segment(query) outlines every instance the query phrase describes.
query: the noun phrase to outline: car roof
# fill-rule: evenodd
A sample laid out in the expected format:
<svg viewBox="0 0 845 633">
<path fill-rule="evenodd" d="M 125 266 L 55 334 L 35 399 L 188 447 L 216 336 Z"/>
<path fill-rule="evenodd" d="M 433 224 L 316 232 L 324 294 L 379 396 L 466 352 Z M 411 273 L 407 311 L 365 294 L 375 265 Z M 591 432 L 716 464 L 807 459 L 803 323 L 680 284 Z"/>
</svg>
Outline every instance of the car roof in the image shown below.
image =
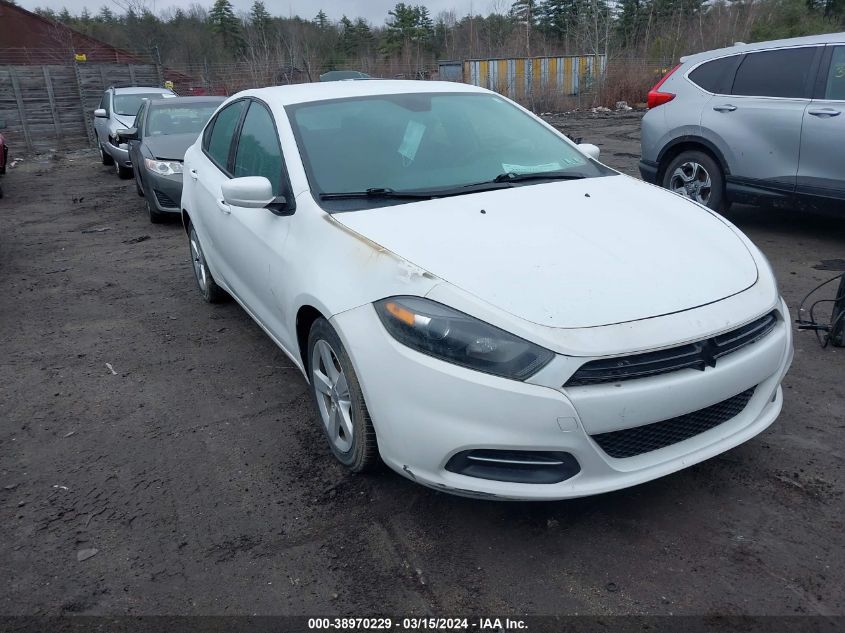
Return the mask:
<svg viewBox="0 0 845 633">
<path fill-rule="evenodd" d="M 743 43 L 738 43 L 730 47 L 712 50 L 686 56 L 679 58 L 682 63 L 703 61 L 707 59 L 748 52 L 778 48 L 809 45 L 815 45 L 837 43 L 845 43 L 845 32 L 833 33 L 753 43 L 749 44 Z"/>
<path fill-rule="evenodd" d="M 112 88 L 116 94 L 133 94 L 157 92 L 162 93 L 173 93 L 170 89 L 159 87 L 139 87 L 120 87 Z"/>
<path fill-rule="evenodd" d="M 165 104 L 170 106 L 184 104 L 200 104 L 204 103 L 209 104 L 219 104 L 226 100 L 225 96 L 208 96 L 173 97 L 167 98 L 148 99 L 152 107 L 153 106 Z"/>
<path fill-rule="evenodd" d="M 305 83 L 246 90 L 233 95 L 231 99 L 248 96 L 253 96 L 271 104 L 284 106 L 293 104 L 342 98 L 400 94 L 429 93 L 491 93 L 488 90 L 467 84 L 441 81 L 403 80 L 379 80 L 377 81 L 340 81 Z"/>
</svg>

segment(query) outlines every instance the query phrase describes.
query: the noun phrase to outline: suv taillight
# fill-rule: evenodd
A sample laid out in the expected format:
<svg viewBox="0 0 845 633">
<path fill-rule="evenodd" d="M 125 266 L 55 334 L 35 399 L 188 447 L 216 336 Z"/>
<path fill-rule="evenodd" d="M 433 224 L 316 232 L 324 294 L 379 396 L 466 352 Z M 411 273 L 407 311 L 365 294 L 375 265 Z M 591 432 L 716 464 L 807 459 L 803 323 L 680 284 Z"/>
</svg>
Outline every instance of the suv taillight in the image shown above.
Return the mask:
<svg viewBox="0 0 845 633">
<path fill-rule="evenodd" d="M 666 103 L 672 100 L 676 95 L 673 93 L 664 92 L 660 91 L 660 88 L 665 81 L 682 65 L 680 63 L 674 67 L 661 78 L 648 93 L 647 101 L 647 105 L 650 109 Z"/>
</svg>

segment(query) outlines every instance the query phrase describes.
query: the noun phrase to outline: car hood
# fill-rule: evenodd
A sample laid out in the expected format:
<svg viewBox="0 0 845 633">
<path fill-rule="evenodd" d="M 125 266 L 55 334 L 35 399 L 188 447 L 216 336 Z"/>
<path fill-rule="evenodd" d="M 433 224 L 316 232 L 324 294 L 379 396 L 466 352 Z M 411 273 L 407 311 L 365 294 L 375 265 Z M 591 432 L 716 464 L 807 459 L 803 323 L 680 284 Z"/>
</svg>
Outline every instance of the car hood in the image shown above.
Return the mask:
<svg viewBox="0 0 845 633">
<path fill-rule="evenodd" d="M 134 126 L 135 117 L 132 115 L 119 115 L 113 112 L 113 119 L 114 121 L 113 126 L 115 129 L 126 128 L 130 128 Z"/>
<path fill-rule="evenodd" d="M 556 328 L 581 328 L 621 323 L 674 313 L 711 303 L 741 292 L 756 283 L 758 271 L 753 257 L 736 232 L 722 218 L 672 193 L 620 175 L 574 181 L 562 181 L 365 210 L 335 213 L 334 219 L 421 268 L 499 308 L 530 322 Z"/>
<path fill-rule="evenodd" d="M 180 134 L 156 136 L 149 136 L 144 138 L 144 143 L 156 158 L 167 160 L 174 160 L 183 161 L 185 153 L 190 146 L 196 141 L 198 135 L 194 133 L 188 134 Z"/>
</svg>

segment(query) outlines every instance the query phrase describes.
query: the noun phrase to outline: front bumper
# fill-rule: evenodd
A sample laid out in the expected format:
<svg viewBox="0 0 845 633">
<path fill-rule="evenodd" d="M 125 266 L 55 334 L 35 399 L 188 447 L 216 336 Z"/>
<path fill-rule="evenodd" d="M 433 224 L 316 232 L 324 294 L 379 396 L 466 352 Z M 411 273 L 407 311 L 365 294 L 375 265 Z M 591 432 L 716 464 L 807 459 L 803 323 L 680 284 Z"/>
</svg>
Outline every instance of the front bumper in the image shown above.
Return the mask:
<svg viewBox="0 0 845 633">
<path fill-rule="evenodd" d="M 105 149 L 114 160 L 123 167 L 132 168 L 132 163 L 129 156 L 128 147 L 114 146 L 110 139 L 105 145 Z"/>
<path fill-rule="evenodd" d="M 552 365 L 540 372 L 544 385 L 509 380 L 461 368 L 427 356 L 399 344 L 384 329 L 370 304 L 336 315 L 332 320 L 355 366 L 377 434 L 382 460 L 395 471 L 421 484 L 459 495 L 518 500 L 556 500 L 613 491 L 661 477 L 719 454 L 750 439 L 768 427 L 779 414 L 782 404 L 781 382 L 793 357 L 788 313 L 784 303 L 778 327 L 765 338 L 720 360 L 717 366 L 704 371 L 686 370 L 622 383 L 563 389 L 565 377 L 556 375 Z M 714 428 L 677 443 L 632 457 L 614 459 L 600 449 L 590 435 L 649 424 L 695 411 L 733 396 L 755 386 L 753 397 L 739 414 Z M 581 472 L 560 483 L 530 484 L 481 479 L 445 470 L 446 463 L 458 452 L 477 449 L 566 452 L 577 458 Z"/>
<path fill-rule="evenodd" d="M 183 178 L 181 174 L 165 176 L 151 172 L 142 166 L 143 171 L 142 180 L 144 184 L 144 193 L 146 198 L 155 208 L 159 213 L 180 213 Z"/>
</svg>

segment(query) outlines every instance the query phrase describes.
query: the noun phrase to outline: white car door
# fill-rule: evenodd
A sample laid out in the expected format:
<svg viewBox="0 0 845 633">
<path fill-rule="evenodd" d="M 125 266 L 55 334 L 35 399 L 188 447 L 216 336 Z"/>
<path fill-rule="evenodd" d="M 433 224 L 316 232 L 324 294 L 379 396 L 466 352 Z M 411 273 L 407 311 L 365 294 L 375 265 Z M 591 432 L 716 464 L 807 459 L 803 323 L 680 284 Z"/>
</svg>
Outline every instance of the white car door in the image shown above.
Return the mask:
<svg viewBox="0 0 845 633">
<path fill-rule="evenodd" d="M 202 139 L 201 152 L 197 152 L 196 157 L 186 176 L 194 180 L 192 204 L 196 210 L 195 227 L 206 252 L 206 259 L 214 277 L 234 294 L 239 295 L 238 288 L 231 283 L 232 275 L 218 249 L 225 236 L 226 225 L 225 218 L 232 210 L 222 202 L 222 184 L 231 177 L 231 165 L 233 141 L 248 102 L 244 100 L 238 100 L 228 105 L 219 111 L 208 125 Z"/>
<path fill-rule="evenodd" d="M 278 265 L 284 258 L 284 245 L 288 236 L 292 219 L 290 215 L 294 204 L 287 178 L 279 137 L 273 116 L 264 103 L 252 99 L 240 130 L 239 138 L 234 149 L 233 177 L 262 176 L 270 180 L 275 197 L 285 196 L 285 203 L 257 209 L 231 206 L 229 212 L 220 215 L 221 240 L 215 251 L 224 262 L 230 282 L 237 290 L 239 297 L 249 310 L 272 334 L 289 351 L 295 338 L 291 325 L 283 320 L 283 298 L 271 289 L 277 285 L 270 283 L 272 271 L 279 271 Z"/>
</svg>

